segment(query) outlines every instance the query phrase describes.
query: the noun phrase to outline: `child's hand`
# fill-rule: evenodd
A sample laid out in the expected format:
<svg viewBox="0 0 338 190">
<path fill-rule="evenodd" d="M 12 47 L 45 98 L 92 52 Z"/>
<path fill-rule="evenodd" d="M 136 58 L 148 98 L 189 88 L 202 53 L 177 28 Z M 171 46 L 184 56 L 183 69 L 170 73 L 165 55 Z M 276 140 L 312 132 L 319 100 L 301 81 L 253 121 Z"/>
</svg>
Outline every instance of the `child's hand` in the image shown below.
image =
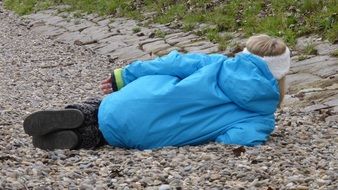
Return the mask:
<svg viewBox="0 0 338 190">
<path fill-rule="evenodd" d="M 110 75 L 109 77 L 101 82 L 100 86 L 101 90 L 104 94 L 108 94 L 112 92 L 113 92 L 112 85 L 112 79 Z"/>
</svg>

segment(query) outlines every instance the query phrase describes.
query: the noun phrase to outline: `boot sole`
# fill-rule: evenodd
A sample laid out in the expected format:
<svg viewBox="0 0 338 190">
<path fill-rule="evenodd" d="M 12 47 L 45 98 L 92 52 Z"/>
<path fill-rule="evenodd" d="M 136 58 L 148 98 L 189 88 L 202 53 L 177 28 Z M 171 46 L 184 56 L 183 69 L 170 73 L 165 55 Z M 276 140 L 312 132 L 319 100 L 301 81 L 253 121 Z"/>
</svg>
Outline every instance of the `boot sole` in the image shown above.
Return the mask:
<svg viewBox="0 0 338 190">
<path fill-rule="evenodd" d="M 76 109 L 67 109 L 63 110 L 59 110 L 53 111 L 54 110 L 43 111 L 39 111 L 34 113 L 30 115 L 24 120 L 24 124 L 23 125 L 25 133 L 26 133 L 31 136 L 40 136 L 45 135 L 52 132 L 59 131 L 57 130 L 73 129 L 77 128 L 81 126 L 84 120 L 84 116 L 82 112 Z"/>
<path fill-rule="evenodd" d="M 61 130 L 63 131 L 59 131 L 42 136 L 33 136 L 33 145 L 38 148 L 45 150 L 65 149 L 74 149 L 78 146 L 79 139 L 77 135 L 74 131 L 68 130 Z"/>
</svg>

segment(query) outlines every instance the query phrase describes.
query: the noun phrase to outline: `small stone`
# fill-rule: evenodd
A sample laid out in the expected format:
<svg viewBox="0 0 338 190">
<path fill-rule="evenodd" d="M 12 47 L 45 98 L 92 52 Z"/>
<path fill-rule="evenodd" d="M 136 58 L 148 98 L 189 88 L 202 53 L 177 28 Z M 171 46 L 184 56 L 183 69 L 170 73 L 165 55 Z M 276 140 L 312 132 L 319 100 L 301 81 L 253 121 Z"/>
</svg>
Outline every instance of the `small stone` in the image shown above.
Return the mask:
<svg viewBox="0 0 338 190">
<path fill-rule="evenodd" d="M 153 32 L 152 32 L 147 36 L 150 38 L 154 38 L 155 37 L 155 33 Z"/>
<path fill-rule="evenodd" d="M 297 186 L 296 189 L 299 190 L 308 190 L 310 188 L 308 186 L 304 186 L 300 185 L 301 186 Z"/>
<path fill-rule="evenodd" d="M 171 186 L 166 184 L 162 185 L 159 187 L 159 190 L 171 190 Z"/>
<path fill-rule="evenodd" d="M 210 177 L 211 180 L 214 181 L 219 179 L 222 177 L 218 174 L 212 174 Z"/>
<path fill-rule="evenodd" d="M 24 189 L 24 185 L 17 181 L 13 181 L 12 184 L 12 188 L 15 189 Z"/>
<path fill-rule="evenodd" d="M 193 166 L 190 165 L 186 166 L 183 170 L 187 172 L 191 170 L 193 168 L 191 167 Z"/>
<path fill-rule="evenodd" d="M 79 188 L 81 190 L 90 190 L 95 188 L 93 186 L 88 184 L 82 183 Z"/>
<path fill-rule="evenodd" d="M 291 182 L 292 183 L 289 183 L 285 186 L 289 189 L 293 189 L 295 186 L 293 185 L 295 184 Z"/>
<path fill-rule="evenodd" d="M 172 180 L 169 184 L 170 186 L 179 187 L 181 186 L 182 182 L 182 181 L 178 179 L 176 179 Z"/>
<path fill-rule="evenodd" d="M 35 177 L 39 175 L 41 172 L 41 170 L 39 173 L 39 170 L 35 168 L 33 168 L 32 171 L 33 176 L 35 176 Z"/>
<path fill-rule="evenodd" d="M 326 185 L 331 183 L 331 180 L 328 180 L 318 179 L 316 180 L 319 185 L 321 186 Z"/>
<path fill-rule="evenodd" d="M 142 189 L 142 184 L 140 182 L 136 182 L 132 184 L 132 187 L 136 189 Z"/>
</svg>

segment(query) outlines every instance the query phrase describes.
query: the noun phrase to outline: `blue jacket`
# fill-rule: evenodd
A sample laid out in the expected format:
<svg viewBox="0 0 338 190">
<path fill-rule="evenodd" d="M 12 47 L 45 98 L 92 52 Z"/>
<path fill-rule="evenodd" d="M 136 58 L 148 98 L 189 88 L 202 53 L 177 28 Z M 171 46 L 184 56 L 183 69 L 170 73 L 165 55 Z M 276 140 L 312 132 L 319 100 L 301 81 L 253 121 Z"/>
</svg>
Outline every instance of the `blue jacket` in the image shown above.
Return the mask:
<svg viewBox="0 0 338 190">
<path fill-rule="evenodd" d="M 171 146 L 196 145 L 213 141 L 226 144 L 232 144 L 252 146 L 264 143 L 274 128 L 274 113 L 279 102 L 279 90 L 277 82 L 269 70 L 266 62 L 256 55 L 239 53 L 233 59 L 220 54 L 183 54 L 173 51 L 168 55 L 147 61 L 136 61 L 124 68 L 115 70 L 113 74 L 114 86 L 117 91 L 105 97 L 99 108 L 99 128 L 110 145 L 118 147 L 142 149 L 148 149 Z"/>
</svg>

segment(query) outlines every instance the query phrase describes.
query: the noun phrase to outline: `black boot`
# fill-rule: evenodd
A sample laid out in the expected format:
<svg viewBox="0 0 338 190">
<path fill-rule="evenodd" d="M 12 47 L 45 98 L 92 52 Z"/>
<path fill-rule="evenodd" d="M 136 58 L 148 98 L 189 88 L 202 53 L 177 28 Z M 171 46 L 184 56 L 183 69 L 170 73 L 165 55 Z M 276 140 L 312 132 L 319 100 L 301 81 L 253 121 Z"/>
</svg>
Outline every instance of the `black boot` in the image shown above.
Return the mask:
<svg viewBox="0 0 338 190">
<path fill-rule="evenodd" d="M 82 126 L 76 129 L 68 130 L 63 130 L 50 133 L 45 135 L 39 136 L 33 136 L 33 146 L 46 150 L 63 149 L 94 149 L 100 146 L 106 145 L 107 144 L 103 137 L 102 133 L 98 129 L 98 127 L 94 125 L 88 126 Z"/>
<path fill-rule="evenodd" d="M 33 146 L 44 150 L 65 149 L 75 149 L 79 146 L 80 140 L 78 134 L 72 130 L 63 130 L 54 132 L 41 136 L 33 136 Z"/>
<path fill-rule="evenodd" d="M 39 111 L 32 114 L 27 117 L 24 121 L 23 125 L 25 133 L 31 136 L 40 136 L 57 131 L 74 129 L 79 127 L 83 124 L 85 115 L 77 109 L 66 109 L 64 110 L 57 110 Z"/>
<path fill-rule="evenodd" d="M 81 148 L 90 149 L 107 144 L 98 128 L 98 123 L 97 114 L 100 100 L 95 98 L 93 99 L 89 99 L 81 104 L 75 104 L 67 106 L 65 110 L 51 111 L 42 111 L 36 112 L 27 117 L 24 122 L 24 128 L 25 132 L 33 137 L 33 142 L 34 146 L 45 150 L 60 149 L 77 149 Z"/>
</svg>

